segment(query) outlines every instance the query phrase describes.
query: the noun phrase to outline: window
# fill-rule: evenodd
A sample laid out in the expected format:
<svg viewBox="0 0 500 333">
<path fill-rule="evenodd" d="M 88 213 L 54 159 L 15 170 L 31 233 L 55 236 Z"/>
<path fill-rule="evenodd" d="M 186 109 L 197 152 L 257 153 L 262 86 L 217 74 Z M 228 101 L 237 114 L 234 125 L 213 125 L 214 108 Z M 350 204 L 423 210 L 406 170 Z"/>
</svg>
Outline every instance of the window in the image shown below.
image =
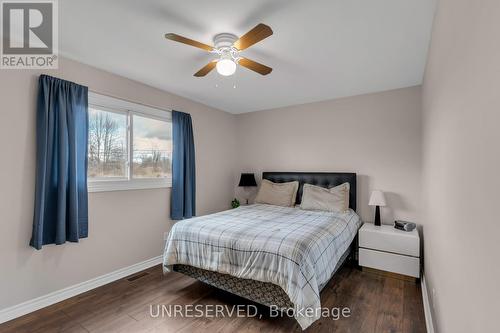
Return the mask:
<svg viewBox="0 0 500 333">
<path fill-rule="evenodd" d="M 88 160 L 88 177 L 92 180 L 127 179 L 127 163 L 128 159 L 127 148 L 127 114 L 108 111 L 98 107 L 89 107 Z"/>
<path fill-rule="evenodd" d="M 133 178 L 155 178 L 170 177 L 171 173 L 171 162 L 172 142 L 171 123 L 159 120 L 136 115 L 133 115 L 133 168 Z"/>
<path fill-rule="evenodd" d="M 88 187 L 90 192 L 167 187 L 171 186 L 172 129 L 170 112 L 93 93 L 89 93 L 88 173 Z"/>
</svg>

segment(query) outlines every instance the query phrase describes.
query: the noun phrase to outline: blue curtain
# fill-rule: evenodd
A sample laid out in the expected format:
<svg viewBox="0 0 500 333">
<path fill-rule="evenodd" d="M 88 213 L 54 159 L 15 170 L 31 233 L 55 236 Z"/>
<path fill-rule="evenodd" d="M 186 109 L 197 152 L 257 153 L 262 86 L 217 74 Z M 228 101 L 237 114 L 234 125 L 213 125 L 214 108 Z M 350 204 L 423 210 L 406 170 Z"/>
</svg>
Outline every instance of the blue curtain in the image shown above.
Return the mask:
<svg viewBox="0 0 500 333">
<path fill-rule="evenodd" d="M 66 241 L 77 242 L 81 238 L 88 237 L 87 166 L 88 119 L 88 88 L 74 83 L 45 75 L 41 75 L 39 79 L 39 85 L 37 105 L 37 139 L 35 206 L 32 237 L 30 243 L 33 248 L 40 249 L 46 244 L 62 244 Z"/>
<path fill-rule="evenodd" d="M 179 220 L 195 216 L 195 155 L 193 133 L 191 116 L 186 113 L 176 111 L 172 111 L 173 139 L 172 176 L 171 213 L 172 220 Z"/>
</svg>

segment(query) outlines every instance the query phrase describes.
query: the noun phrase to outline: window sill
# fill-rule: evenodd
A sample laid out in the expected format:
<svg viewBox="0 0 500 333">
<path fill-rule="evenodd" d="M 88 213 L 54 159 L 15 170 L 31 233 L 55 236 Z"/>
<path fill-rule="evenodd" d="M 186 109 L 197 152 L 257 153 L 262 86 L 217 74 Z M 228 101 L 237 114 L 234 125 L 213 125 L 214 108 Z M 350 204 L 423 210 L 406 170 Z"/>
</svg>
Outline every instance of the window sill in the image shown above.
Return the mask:
<svg viewBox="0 0 500 333">
<path fill-rule="evenodd" d="M 145 179 L 123 180 L 110 180 L 92 181 L 88 181 L 87 189 L 89 193 L 96 192 L 109 192 L 114 191 L 133 190 L 154 189 L 163 188 L 167 188 L 171 187 L 171 178 L 165 178 L 163 179 Z"/>
</svg>

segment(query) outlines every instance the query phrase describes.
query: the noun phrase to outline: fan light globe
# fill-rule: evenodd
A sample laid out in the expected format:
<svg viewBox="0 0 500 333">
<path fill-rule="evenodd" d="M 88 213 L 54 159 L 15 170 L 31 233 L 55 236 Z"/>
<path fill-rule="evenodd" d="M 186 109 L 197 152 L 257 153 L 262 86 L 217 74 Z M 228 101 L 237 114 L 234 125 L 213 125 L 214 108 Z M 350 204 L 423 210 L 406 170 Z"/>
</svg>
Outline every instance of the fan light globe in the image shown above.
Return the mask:
<svg viewBox="0 0 500 333">
<path fill-rule="evenodd" d="M 234 74 L 236 70 L 236 64 L 233 60 L 225 58 L 219 60 L 216 65 L 217 72 L 221 75 L 225 76 L 229 76 Z"/>
</svg>

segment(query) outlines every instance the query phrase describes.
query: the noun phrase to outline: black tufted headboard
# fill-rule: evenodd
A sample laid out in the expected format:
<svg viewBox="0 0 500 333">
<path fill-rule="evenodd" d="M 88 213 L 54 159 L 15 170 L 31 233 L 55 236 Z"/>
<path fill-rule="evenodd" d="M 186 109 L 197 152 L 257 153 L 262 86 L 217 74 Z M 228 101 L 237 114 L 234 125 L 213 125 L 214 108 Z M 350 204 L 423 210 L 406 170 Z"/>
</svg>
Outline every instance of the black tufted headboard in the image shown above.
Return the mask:
<svg viewBox="0 0 500 333">
<path fill-rule="evenodd" d="M 323 187 L 330 188 L 341 184 L 347 182 L 350 184 L 350 188 L 349 207 L 355 211 L 356 211 L 356 173 L 337 173 L 315 172 L 263 172 L 262 178 L 278 183 L 294 181 L 299 181 L 299 187 L 296 199 L 296 204 L 301 203 L 303 185 L 306 183 Z"/>
</svg>

